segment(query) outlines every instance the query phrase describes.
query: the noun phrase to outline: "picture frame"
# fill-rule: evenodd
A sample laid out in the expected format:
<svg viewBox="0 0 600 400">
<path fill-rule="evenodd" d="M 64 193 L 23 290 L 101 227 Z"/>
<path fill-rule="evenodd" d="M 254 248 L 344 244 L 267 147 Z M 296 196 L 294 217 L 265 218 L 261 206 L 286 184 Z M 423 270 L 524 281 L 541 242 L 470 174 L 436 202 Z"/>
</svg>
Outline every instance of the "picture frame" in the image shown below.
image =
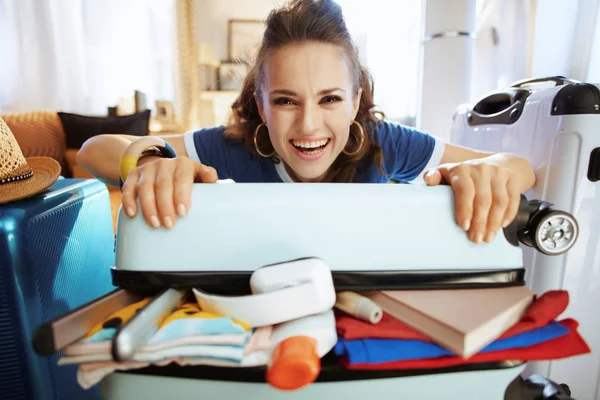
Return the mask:
<svg viewBox="0 0 600 400">
<path fill-rule="evenodd" d="M 218 86 L 219 90 L 236 91 L 241 90 L 243 83 L 248 71 L 248 68 L 246 64 L 239 62 L 225 61 L 219 66 L 218 75 Z"/>
<path fill-rule="evenodd" d="M 255 19 L 230 19 L 228 22 L 228 57 L 229 61 L 236 61 L 248 64 L 252 61 L 262 41 L 265 29 L 264 21 Z"/>
<path fill-rule="evenodd" d="M 172 103 L 169 101 L 157 100 L 155 101 L 156 111 L 156 119 L 163 121 L 174 121 L 174 112 Z"/>
</svg>

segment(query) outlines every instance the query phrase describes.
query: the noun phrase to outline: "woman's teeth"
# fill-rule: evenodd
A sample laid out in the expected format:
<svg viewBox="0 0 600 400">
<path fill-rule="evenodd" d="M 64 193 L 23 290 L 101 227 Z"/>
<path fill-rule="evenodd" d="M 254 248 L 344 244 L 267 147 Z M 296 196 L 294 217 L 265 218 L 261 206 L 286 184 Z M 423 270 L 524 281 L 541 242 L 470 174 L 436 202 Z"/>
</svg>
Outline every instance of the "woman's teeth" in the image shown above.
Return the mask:
<svg viewBox="0 0 600 400">
<path fill-rule="evenodd" d="M 314 155 L 320 153 L 322 150 L 322 148 L 316 148 L 318 149 L 310 150 L 300 150 L 305 154 L 310 155 Z"/>
<path fill-rule="evenodd" d="M 318 154 L 323 151 L 325 147 L 328 143 L 330 139 L 326 139 L 315 141 L 304 141 L 296 140 L 292 139 L 291 142 L 295 148 L 305 154 L 309 155 L 313 155 Z"/>
<path fill-rule="evenodd" d="M 325 139 L 317 141 L 301 141 L 292 139 L 292 144 L 296 147 L 300 148 L 313 149 L 319 147 L 325 146 L 327 144 L 328 140 L 329 139 Z"/>
</svg>

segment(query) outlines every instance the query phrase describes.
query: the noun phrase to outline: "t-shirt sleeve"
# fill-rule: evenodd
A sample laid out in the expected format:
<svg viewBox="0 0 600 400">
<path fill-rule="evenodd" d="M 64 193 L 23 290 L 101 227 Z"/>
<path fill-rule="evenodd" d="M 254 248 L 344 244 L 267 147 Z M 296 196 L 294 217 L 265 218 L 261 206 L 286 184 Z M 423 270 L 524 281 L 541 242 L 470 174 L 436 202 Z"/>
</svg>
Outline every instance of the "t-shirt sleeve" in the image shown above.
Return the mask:
<svg viewBox="0 0 600 400">
<path fill-rule="evenodd" d="M 377 124 L 375 131 L 375 139 L 381 147 L 383 152 L 383 169 L 390 179 L 405 183 L 424 183 L 423 176 L 424 171 L 439 165 L 444 151 L 445 144 L 443 140 L 434 136 L 400 124 L 383 121 Z"/>
<path fill-rule="evenodd" d="M 231 178 L 230 166 L 228 162 L 227 151 L 228 144 L 224 134 L 224 127 L 213 127 L 209 128 L 205 128 L 195 131 L 191 131 L 184 134 L 184 142 L 187 154 L 190 159 L 215 168 L 220 179 L 226 179 Z"/>
<path fill-rule="evenodd" d="M 264 179 L 263 172 L 260 167 L 260 163 L 257 163 L 255 156 L 247 150 L 242 140 L 226 139 L 224 126 L 217 127 L 205 128 L 195 131 L 184 133 L 184 144 L 189 158 L 205 165 L 213 167 L 217 172 L 219 179 L 231 179 L 242 182 L 249 181 L 260 181 Z"/>
</svg>

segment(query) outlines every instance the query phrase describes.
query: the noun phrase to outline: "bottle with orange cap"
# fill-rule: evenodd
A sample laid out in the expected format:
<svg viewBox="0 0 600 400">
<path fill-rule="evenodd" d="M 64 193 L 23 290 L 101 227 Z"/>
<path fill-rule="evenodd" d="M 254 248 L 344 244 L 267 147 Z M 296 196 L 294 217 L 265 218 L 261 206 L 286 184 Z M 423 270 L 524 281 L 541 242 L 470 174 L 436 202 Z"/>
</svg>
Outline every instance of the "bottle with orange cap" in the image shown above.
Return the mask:
<svg viewBox="0 0 600 400">
<path fill-rule="evenodd" d="M 332 309 L 325 312 L 297 319 L 276 325 L 273 330 L 271 359 L 267 368 L 266 379 L 269 385 L 275 388 L 288 391 L 301 389 L 314 382 L 317 378 L 321 369 L 321 358 L 331 350 L 337 341 L 337 334 L 335 326 L 335 318 Z"/>
</svg>

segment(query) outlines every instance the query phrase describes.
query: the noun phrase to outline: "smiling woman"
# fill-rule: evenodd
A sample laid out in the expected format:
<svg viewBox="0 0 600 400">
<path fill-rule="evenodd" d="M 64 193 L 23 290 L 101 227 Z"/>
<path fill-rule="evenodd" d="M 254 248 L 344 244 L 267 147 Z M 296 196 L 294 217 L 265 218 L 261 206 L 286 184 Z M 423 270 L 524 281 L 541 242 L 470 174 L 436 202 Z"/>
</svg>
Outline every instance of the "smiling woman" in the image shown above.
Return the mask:
<svg viewBox="0 0 600 400">
<path fill-rule="evenodd" d="M 153 227 L 170 227 L 189 210 L 193 182 L 215 182 L 218 178 L 244 182 L 309 182 L 386 183 L 392 180 L 406 183 L 451 184 L 455 194 L 456 220 L 474 242 L 491 241 L 501 226 L 506 226 L 515 218 L 521 194 L 533 186 L 534 178 L 532 167 L 522 158 L 507 154 L 488 154 L 448 144 L 424 132 L 385 120 L 385 116 L 375 111 L 373 99 L 373 81 L 367 69 L 361 65 L 356 48 L 347 29 L 340 6 L 334 0 L 294 0 L 270 13 L 266 21 L 266 29 L 254 63 L 244 81 L 240 96 L 232 106 L 234 119 L 230 125 L 203 129 L 165 138 L 179 157 L 161 160 L 152 155 L 144 157 L 126 178 L 122 188 L 124 209 L 131 217 L 137 213 L 137 197 L 146 221 Z M 85 143 L 78 155 L 78 162 L 92 174 L 107 182 L 119 182 L 119 156 L 134 137 L 97 136 Z"/>
<path fill-rule="evenodd" d="M 360 122 L 365 123 L 372 116 L 364 112 L 358 116 L 362 90 L 357 81 L 351 56 L 344 56 L 336 45 L 315 40 L 286 46 L 265 55 L 264 71 L 257 71 L 260 80 L 253 92 L 260 120 L 268 129 L 271 144 L 279 160 L 283 160 L 287 171 L 298 181 L 324 181 L 351 180 L 355 171 L 352 156 L 356 159 L 368 157 L 381 152 L 380 147 L 370 142 L 371 148 L 364 146 L 364 132 Z M 360 147 L 346 149 L 352 124 L 356 128 L 353 142 L 361 143 Z M 342 151 L 347 157 L 339 162 L 339 167 L 331 167 Z M 363 100 L 368 104 L 373 102 L 369 92 Z"/>
<path fill-rule="evenodd" d="M 369 134 L 365 135 L 366 124 L 374 124 L 382 119 L 383 114 L 374 112 L 372 79 L 368 71 L 360 65 L 358 52 L 346 27 L 339 5 L 333 2 L 302 2 L 298 1 L 271 13 L 268 19 L 264 39 L 256 57 L 256 61 L 244 84 L 240 98 L 233 104 L 235 123 L 226 129 L 225 136 L 229 138 L 243 138 L 251 152 L 269 154 L 274 150 L 273 161 L 277 166 L 281 180 L 343 182 L 379 180 L 392 178 L 382 169 L 383 153 L 381 147 Z M 320 151 L 308 155 L 293 145 L 292 141 L 303 142 L 328 141 Z M 431 156 L 434 146 L 434 138 L 428 137 L 429 141 L 423 151 Z M 359 164 L 376 167 L 377 171 L 361 171 L 356 168 Z M 379 177 L 356 178 L 362 172 Z M 415 177 L 395 177 L 400 180 L 411 180 Z"/>
</svg>

